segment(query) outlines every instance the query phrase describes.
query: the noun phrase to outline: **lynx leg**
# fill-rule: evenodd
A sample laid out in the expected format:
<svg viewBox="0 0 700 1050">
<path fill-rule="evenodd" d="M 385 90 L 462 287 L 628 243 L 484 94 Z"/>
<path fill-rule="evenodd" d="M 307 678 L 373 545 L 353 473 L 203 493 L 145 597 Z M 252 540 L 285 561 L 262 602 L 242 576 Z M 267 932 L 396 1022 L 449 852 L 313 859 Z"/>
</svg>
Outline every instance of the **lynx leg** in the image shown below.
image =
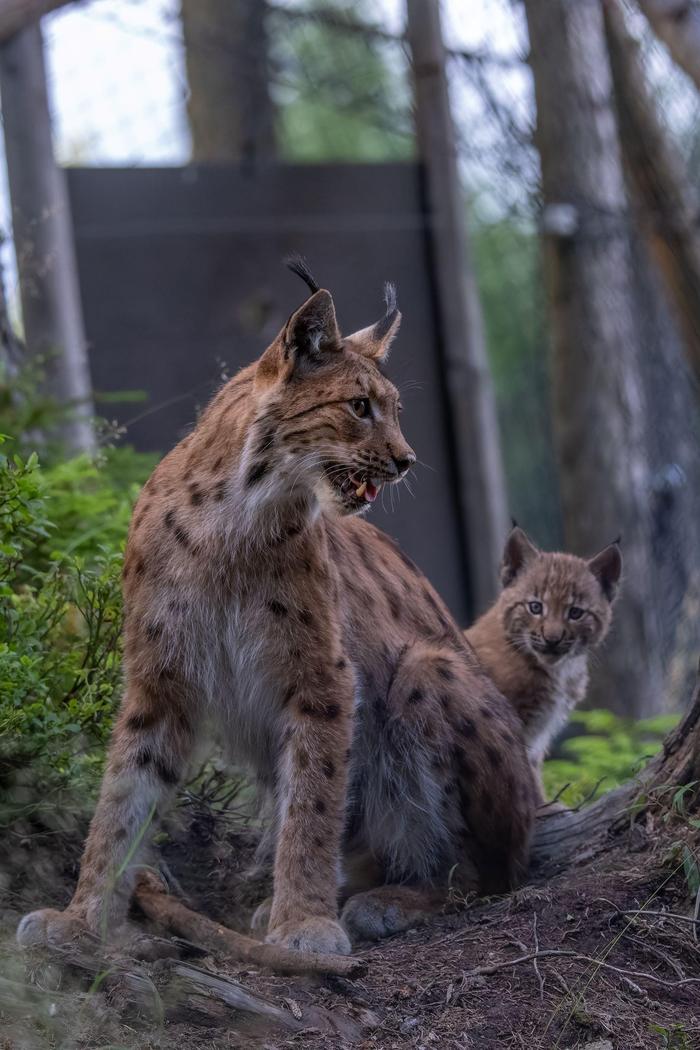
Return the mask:
<svg viewBox="0 0 700 1050">
<path fill-rule="evenodd" d="M 273 901 L 270 915 L 268 941 L 301 950 L 346 954 L 351 950 L 348 938 L 337 920 L 337 905 L 341 842 L 345 814 L 348 752 L 351 736 L 352 676 L 343 659 L 334 668 L 336 701 L 325 698 L 330 675 L 323 668 L 299 667 L 296 696 L 290 704 L 289 723 L 280 772 L 280 827 L 275 860 Z"/>
<path fill-rule="evenodd" d="M 22 946 L 61 945 L 90 934 L 103 938 L 118 932 L 126 917 L 138 866 L 143 860 L 155 822 L 173 793 L 184 772 L 193 737 L 190 719 L 179 705 L 166 701 L 167 706 L 157 707 L 159 701 L 132 688 L 125 698 L 114 731 L 99 799 L 83 854 L 78 884 L 72 900 L 64 912 L 47 909 L 28 914 L 20 922 L 16 935 Z"/>
</svg>

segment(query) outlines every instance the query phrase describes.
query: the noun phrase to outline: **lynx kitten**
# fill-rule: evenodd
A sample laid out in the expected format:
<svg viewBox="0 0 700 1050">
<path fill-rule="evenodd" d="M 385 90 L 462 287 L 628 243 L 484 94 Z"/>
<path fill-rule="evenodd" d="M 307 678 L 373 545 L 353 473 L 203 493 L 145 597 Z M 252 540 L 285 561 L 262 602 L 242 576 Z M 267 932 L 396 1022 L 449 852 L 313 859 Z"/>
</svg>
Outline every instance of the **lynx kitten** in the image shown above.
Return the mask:
<svg viewBox="0 0 700 1050">
<path fill-rule="evenodd" d="M 609 629 L 623 563 L 618 542 L 614 542 L 588 561 L 570 554 L 541 552 L 520 528 L 515 525 L 506 542 L 501 569 L 502 593 L 492 607 L 464 634 L 500 691 L 509 699 L 523 723 L 528 753 L 540 780 L 541 802 L 544 798 L 541 782 L 541 765 L 555 736 L 565 723 L 571 711 L 584 698 L 588 682 L 588 654 L 603 641 Z"/>
</svg>

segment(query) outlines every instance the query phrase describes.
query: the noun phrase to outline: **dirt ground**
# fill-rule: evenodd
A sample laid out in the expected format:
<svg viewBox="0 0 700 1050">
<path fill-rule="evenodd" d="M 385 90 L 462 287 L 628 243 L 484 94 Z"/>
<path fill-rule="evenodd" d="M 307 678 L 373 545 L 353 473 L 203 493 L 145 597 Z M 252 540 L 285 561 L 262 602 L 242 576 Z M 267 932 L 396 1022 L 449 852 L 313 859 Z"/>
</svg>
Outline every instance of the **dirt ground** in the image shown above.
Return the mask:
<svg viewBox="0 0 700 1050">
<path fill-rule="evenodd" d="M 513 1048 L 616 1050 L 700 1048 L 700 930 L 692 920 L 694 905 L 682 859 L 682 836 L 691 832 L 648 819 L 644 827 L 636 826 L 596 859 L 495 901 L 456 902 L 429 925 L 377 944 L 356 946 L 368 968 L 359 979 L 272 976 L 210 956 L 191 945 L 180 944 L 186 967 L 236 982 L 285 1013 L 286 1025 L 190 992 L 173 978 L 173 960 L 131 964 L 127 982 L 119 978 L 117 966 L 76 968 L 18 953 L 11 940 L 18 916 L 32 906 L 65 904 L 76 876 L 81 837 L 79 828 L 38 838 L 17 832 L 4 851 L 4 884 L 0 953 L 0 1050 L 127 1050 L 221 1050 L 294 1047 L 325 1050 L 346 1045 L 369 1048 L 415 1047 L 430 1050 L 509 1050 Z M 160 847 L 174 890 L 185 895 L 191 906 L 232 927 L 245 930 L 253 907 L 268 892 L 264 879 L 247 877 L 257 836 L 233 814 L 217 815 L 195 804 Z"/>
</svg>

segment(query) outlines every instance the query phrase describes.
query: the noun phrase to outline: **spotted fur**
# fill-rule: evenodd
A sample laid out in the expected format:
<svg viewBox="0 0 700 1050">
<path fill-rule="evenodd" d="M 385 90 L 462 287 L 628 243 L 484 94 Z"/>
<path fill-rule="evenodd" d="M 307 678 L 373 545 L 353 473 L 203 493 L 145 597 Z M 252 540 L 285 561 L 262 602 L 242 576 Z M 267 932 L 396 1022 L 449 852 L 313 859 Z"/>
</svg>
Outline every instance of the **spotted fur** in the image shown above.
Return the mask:
<svg viewBox="0 0 700 1050">
<path fill-rule="evenodd" d="M 484 891 L 502 891 L 516 883 L 526 864 L 536 794 L 517 717 L 478 664 L 441 600 L 421 573 L 390 539 L 361 518 L 381 484 L 400 481 L 415 459 L 398 426 L 399 396 L 382 367 L 401 319 L 390 292 L 384 320 L 343 339 L 338 330 L 332 298 L 320 288 L 291 318 L 261 358 L 222 387 L 193 431 L 159 464 L 140 495 L 131 524 L 123 571 L 125 614 L 125 691 L 111 743 L 104 782 L 83 858 L 77 891 L 66 913 L 41 912 L 25 917 L 18 932 L 22 943 L 64 938 L 67 929 L 118 927 L 124 918 L 150 822 L 158 818 L 186 774 L 191 756 L 213 729 L 227 744 L 232 759 L 249 768 L 270 800 L 274 887 L 267 937 L 290 946 L 325 951 L 349 951 L 348 937 L 337 919 L 339 895 L 389 882 L 443 887 L 454 865 L 475 875 Z M 379 907 L 377 900 L 355 908 L 347 927 L 362 932 L 361 915 Z"/>
<path fill-rule="evenodd" d="M 492 607 L 465 634 L 484 668 L 515 709 L 523 725 L 529 756 L 537 772 L 540 798 L 544 802 L 540 767 L 554 738 L 566 722 L 573 708 L 584 699 L 587 687 L 589 654 L 603 641 L 609 630 L 622 567 L 619 543 L 613 543 L 588 561 L 566 553 L 546 553 L 538 550 L 519 527 L 515 526 L 506 543 L 501 570 L 504 590 Z"/>
</svg>

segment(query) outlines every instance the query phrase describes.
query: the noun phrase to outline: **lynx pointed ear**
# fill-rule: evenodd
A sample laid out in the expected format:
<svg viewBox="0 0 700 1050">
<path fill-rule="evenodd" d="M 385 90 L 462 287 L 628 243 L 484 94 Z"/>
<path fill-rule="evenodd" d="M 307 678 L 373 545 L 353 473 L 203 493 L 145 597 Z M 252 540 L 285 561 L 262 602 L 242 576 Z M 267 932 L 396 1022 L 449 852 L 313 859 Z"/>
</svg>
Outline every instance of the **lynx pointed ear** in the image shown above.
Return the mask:
<svg viewBox="0 0 700 1050">
<path fill-rule="evenodd" d="M 330 293 L 324 289 L 319 289 L 291 316 L 283 332 L 283 340 L 286 357 L 292 356 L 297 359 L 305 358 L 315 360 L 326 352 L 339 350 L 341 338 L 337 324 L 334 304 Z"/>
<path fill-rule="evenodd" d="M 525 566 L 539 554 L 539 550 L 529 539 L 523 529 L 515 524 L 506 540 L 501 565 L 501 583 L 504 588 L 509 586 Z"/>
<path fill-rule="evenodd" d="M 588 561 L 588 567 L 598 581 L 607 600 L 611 603 L 616 599 L 622 571 L 622 556 L 619 541 L 617 540 L 610 544 L 594 557 Z"/>
<path fill-rule="evenodd" d="M 332 298 L 328 291 L 319 289 L 291 316 L 284 327 L 262 356 L 258 363 L 256 375 L 257 381 L 264 384 L 290 378 L 305 366 L 311 367 L 319 363 L 326 354 L 339 352 L 341 348 L 341 339 Z"/>
<path fill-rule="evenodd" d="M 384 296 L 386 305 L 386 311 L 384 317 L 373 325 L 358 331 L 349 336 L 345 337 L 345 343 L 354 351 L 375 360 L 379 363 L 384 363 L 388 358 L 391 346 L 398 332 L 401 321 L 401 314 L 397 307 L 396 290 L 394 284 L 386 283 Z"/>
</svg>

